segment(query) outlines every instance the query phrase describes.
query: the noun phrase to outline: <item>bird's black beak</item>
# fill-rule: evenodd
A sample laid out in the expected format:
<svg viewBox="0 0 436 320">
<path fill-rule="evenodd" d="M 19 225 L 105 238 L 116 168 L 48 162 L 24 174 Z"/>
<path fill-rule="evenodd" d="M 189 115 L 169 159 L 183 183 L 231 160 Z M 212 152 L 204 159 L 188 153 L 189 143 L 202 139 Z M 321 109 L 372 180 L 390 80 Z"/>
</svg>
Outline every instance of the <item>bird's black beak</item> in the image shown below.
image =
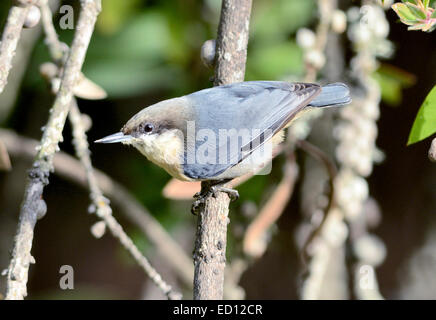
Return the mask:
<svg viewBox="0 0 436 320">
<path fill-rule="evenodd" d="M 96 143 L 115 143 L 120 142 L 127 141 L 133 138 L 131 135 L 125 135 L 121 132 L 119 132 L 105 137 L 101 139 L 94 141 Z"/>
</svg>

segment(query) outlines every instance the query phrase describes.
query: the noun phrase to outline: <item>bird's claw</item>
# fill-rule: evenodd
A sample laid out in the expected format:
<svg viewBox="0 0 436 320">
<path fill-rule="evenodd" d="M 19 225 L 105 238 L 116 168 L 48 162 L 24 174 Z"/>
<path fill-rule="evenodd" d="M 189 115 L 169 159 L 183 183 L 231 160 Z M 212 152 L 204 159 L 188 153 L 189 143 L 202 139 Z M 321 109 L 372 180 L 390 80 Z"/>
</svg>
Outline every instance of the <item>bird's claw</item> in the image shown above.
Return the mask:
<svg viewBox="0 0 436 320">
<path fill-rule="evenodd" d="M 195 200 L 194 201 L 191 208 L 191 212 L 193 215 L 197 215 L 197 214 L 200 210 L 201 207 L 204 206 L 206 196 L 208 195 L 201 192 L 198 192 L 193 196 Z"/>
<path fill-rule="evenodd" d="M 197 215 L 200 210 L 200 209 L 204 204 L 204 199 L 196 199 L 193 203 L 191 207 L 191 212 L 193 215 Z"/>
<path fill-rule="evenodd" d="M 211 188 L 211 192 L 215 198 L 218 192 L 222 192 L 227 193 L 231 201 L 235 201 L 239 199 L 239 194 L 237 190 L 230 188 L 222 186 L 212 186 Z"/>
<path fill-rule="evenodd" d="M 216 199 L 218 192 L 222 192 L 227 193 L 231 201 L 235 201 L 239 199 L 239 194 L 237 190 L 230 188 L 218 185 L 214 185 L 216 186 L 212 186 L 205 192 L 197 192 L 194 196 L 194 201 L 191 208 L 191 213 L 195 215 L 197 215 L 197 214 L 204 205 L 205 201 L 208 196 L 212 196 Z"/>
</svg>

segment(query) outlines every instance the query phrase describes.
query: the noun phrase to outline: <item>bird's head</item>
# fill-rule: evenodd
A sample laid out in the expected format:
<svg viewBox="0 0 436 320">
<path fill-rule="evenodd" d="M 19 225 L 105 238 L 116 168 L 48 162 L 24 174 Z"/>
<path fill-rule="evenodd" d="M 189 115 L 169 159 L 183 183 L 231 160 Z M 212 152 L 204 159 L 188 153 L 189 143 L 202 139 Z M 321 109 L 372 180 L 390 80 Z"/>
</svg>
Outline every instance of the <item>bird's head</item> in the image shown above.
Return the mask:
<svg viewBox="0 0 436 320">
<path fill-rule="evenodd" d="M 184 148 L 184 137 L 186 130 L 186 124 L 192 117 L 192 108 L 190 108 L 189 101 L 186 97 L 180 97 L 163 101 L 143 109 L 131 118 L 122 128 L 119 132 L 95 141 L 97 143 L 115 143 L 120 142 L 124 144 L 131 145 L 136 148 L 151 161 L 163 167 L 180 165 L 183 160 Z"/>
<path fill-rule="evenodd" d="M 97 143 L 115 143 L 119 142 L 137 147 L 143 145 L 150 145 L 160 138 L 179 131 L 183 134 L 186 130 L 186 121 L 189 121 L 191 112 L 189 107 L 189 103 L 185 97 L 166 100 L 145 108 L 136 114 L 121 128 L 120 132 L 110 135 L 95 141 Z"/>
</svg>

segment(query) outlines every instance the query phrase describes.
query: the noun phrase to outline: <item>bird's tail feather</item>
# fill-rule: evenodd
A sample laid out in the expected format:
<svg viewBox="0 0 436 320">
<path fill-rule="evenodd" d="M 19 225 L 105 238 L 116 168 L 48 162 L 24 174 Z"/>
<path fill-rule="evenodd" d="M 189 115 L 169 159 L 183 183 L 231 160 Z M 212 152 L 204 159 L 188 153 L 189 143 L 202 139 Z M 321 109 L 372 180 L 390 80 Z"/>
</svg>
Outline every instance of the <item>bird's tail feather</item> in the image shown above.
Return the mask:
<svg viewBox="0 0 436 320">
<path fill-rule="evenodd" d="M 309 106 L 316 107 L 323 107 L 343 105 L 347 104 L 351 102 L 350 91 L 347 85 L 340 83 L 333 83 L 322 87 L 322 91 L 314 100 L 310 102 Z"/>
</svg>

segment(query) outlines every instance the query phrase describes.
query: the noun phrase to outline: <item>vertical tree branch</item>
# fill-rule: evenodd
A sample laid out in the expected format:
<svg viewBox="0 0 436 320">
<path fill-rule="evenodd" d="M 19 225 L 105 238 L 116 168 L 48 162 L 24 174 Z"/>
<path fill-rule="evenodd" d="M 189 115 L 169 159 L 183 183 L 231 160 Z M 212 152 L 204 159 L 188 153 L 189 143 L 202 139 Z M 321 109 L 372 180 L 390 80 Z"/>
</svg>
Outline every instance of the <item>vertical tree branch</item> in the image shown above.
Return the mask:
<svg viewBox="0 0 436 320">
<path fill-rule="evenodd" d="M 251 0 L 223 0 L 216 44 L 216 66 L 214 84 L 216 86 L 223 85 L 235 82 L 240 82 L 244 80 L 247 54 L 247 48 L 249 33 L 249 27 L 251 8 Z"/>
<path fill-rule="evenodd" d="M 227 225 L 229 221 L 228 215 L 230 199 L 227 194 L 220 192 L 215 197 L 209 196 L 205 199 L 205 203 L 198 213 L 197 230 L 194 252 L 194 299 L 198 300 L 213 299 L 223 299 L 224 273 L 226 261 Z M 221 85 L 244 80 L 250 17 L 252 0 L 223 0 L 216 44 L 216 65 L 214 85 Z M 206 182 L 202 182 L 202 192 L 208 190 L 211 186 Z"/>
<path fill-rule="evenodd" d="M 0 96 L 0 123 L 4 123 L 11 113 L 15 105 L 16 100 L 20 93 L 20 89 L 22 81 L 26 73 L 34 47 L 41 35 L 41 28 L 38 26 L 27 30 L 23 34 L 17 47 L 15 56 L 12 64 L 12 68 L 3 92 Z"/>
<path fill-rule="evenodd" d="M 12 67 L 12 60 L 15 54 L 20 37 L 22 29 L 30 7 L 32 5 L 37 1 L 31 0 L 26 1 L 22 0 L 16 0 L 9 12 L 7 20 L 4 28 L 0 45 L 0 94 L 2 93 L 6 85 L 9 72 Z"/>
<path fill-rule="evenodd" d="M 32 245 L 34 229 L 37 220 L 45 214 L 46 206 L 42 198 L 43 189 L 48 183 L 49 174 L 53 167 L 53 157 L 58 148 L 58 144 L 62 139 L 62 132 L 73 96 L 73 89 L 83 64 L 87 50 L 97 17 L 101 9 L 101 0 L 81 0 L 81 11 L 76 30 L 61 82 L 59 91 L 55 99 L 48 122 L 43 135 L 38 153 L 30 171 L 20 212 L 17 234 L 15 238 L 13 253 L 7 276 L 7 290 L 6 299 L 23 299 L 27 294 L 27 285 L 29 266 L 34 260 L 30 253 Z"/>
</svg>

